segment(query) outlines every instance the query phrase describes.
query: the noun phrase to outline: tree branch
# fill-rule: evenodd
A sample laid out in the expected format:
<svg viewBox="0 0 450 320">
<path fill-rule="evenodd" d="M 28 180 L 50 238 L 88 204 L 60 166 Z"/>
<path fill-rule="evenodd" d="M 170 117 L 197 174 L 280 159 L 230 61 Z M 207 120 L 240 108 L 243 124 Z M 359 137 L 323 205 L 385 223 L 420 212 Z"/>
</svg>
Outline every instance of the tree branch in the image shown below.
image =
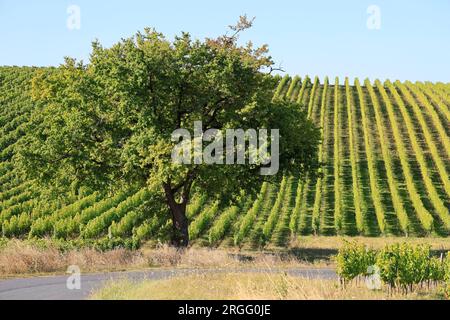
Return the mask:
<svg viewBox="0 0 450 320">
<path fill-rule="evenodd" d="M 285 71 L 281 66 L 277 68 L 275 68 L 271 66 L 269 69 L 268 75 L 269 74 L 271 74 L 275 71 L 279 71 L 284 73 Z"/>
</svg>

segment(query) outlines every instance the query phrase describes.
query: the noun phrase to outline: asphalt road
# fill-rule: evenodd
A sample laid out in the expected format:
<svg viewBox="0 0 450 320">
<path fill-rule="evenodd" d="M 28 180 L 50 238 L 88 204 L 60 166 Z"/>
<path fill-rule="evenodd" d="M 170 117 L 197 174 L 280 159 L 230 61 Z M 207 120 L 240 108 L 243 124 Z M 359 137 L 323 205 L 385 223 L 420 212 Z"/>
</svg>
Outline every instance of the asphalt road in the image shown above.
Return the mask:
<svg viewBox="0 0 450 320">
<path fill-rule="evenodd" d="M 105 282 L 123 279 L 129 279 L 135 281 L 150 279 L 154 280 L 170 278 L 170 277 L 202 273 L 213 273 L 250 272 L 254 273 L 265 272 L 277 273 L 278 272 L 285 272 L 289 275 L 313 279 L 335 279 L 338 277 L 333 269 L 291 269 L 285 270 L 247 269 L 231 270 L 203 269 L 199 270 L 191 269 L 177 269 L 173 270 L 154 270 L 89 274 L 81 275 L 81 289 L 68 290 L 66 283 L 69 275 L 26 278 L 18 279 L 0 280 L 0 300 L 82 300 L 88 298 L 92 291 L 102 287 Z"/>
</svg>

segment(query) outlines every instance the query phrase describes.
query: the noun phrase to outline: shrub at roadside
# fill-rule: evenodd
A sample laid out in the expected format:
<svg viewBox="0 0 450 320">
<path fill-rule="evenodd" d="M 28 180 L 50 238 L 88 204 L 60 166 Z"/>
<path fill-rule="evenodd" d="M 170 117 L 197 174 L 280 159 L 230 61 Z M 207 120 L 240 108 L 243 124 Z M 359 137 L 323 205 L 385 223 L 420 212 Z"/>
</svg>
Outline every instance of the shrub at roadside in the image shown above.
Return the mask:
<svg viewBox="0 0 450 320">
<path fill-rule="evenodd" d="M 341 283 L 345 285 L 347 283 L 357 277 L 367 275 L 371 267 L 375 265 L 376 257 L 376 251 L 366 248 L 365 245 L 354 242 L 347 242 L 339 251 L 337 258 L 337 272 L 340 278 Z"/>
<path fill-rule="evenodd" d="M 337 272 L 343 285 L 354 279 L 363 276 L 369 276 L 369 270 L 374 270 L 378 273 L 377 276 L 388 286 L 389 292 L 397 291 L 406 294 L 413 291 L 417 288 L 430 287 L 436 287 L 446 282 L 446 290 L 449 291 L 450 267 L 450 254 L 444 262 L 442 258 L 432 257 L 430 247 L 425 245 L 412 246 L 407 244 L 396 244 L 387 246 L 379 251 L 368 249 L 363 245 L 355 243 L 347 243 L 344 247 L 340 249 L 337 258 Z"/>
</svg>

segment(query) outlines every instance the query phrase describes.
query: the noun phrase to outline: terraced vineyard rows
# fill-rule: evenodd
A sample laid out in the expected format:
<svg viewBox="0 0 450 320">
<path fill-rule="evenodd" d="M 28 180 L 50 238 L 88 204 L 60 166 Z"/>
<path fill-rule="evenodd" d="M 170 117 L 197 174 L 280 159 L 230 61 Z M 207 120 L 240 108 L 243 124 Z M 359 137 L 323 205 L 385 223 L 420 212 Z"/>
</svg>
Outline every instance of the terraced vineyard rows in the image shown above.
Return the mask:
<svg viewBox="0 0 450 320">
<path fill-rule="evenodd" d="M 278 184 L 264 183 L 258 196 L 253 198 L 243 194 L 234 206 L 227 207 L 197 194 L 187 208 L 192 241 L 213 246 L 236 246 L 254 248 L 269 246 L 288 246 L 291 238 L 308 234 L 339 235 L 450 236 L 450 86 L 443 84 L 379 81 L 361 83 L 357 78 L 352 86 L 348 79 L 325 80 L 284 76 L 274 91 L 274 99 L 285 99 L 298 102 L 312 120 L 321 127 L 323 142 L 319 149 L 319 157 L 323 164 L 320 176 L 302 178 L 290 176 L 280 177 Z M 168 217 L 154 214 L 163 200 L 150 190 L 136 190 L 131 188 L 107 195 L 99 192 L 83 190 L 61 194 L 56 200 L 46 201 L 48 195 L 32 181 L 25 181 L 11 162 L 15 144 L 23 137 L 33 106 L 30 92 L 32 76 L 41 69 L 32 68 L 2 67 L 0 73 L 0 221 L 2 237 L 50 237 L 80 241 L 114 241 L 121 238 L 133 245 L 145 240 L 167 240 L 171 227 Z"/>
</svg>

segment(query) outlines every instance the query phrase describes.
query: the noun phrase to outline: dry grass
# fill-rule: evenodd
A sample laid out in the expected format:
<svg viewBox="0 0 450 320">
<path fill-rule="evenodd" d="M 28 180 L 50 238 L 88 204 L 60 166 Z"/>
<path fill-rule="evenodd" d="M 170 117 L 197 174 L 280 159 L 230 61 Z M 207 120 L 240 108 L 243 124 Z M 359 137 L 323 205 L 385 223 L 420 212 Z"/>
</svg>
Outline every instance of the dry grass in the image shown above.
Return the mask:
<svg viewBox="0 0 450 320">
<path fill-rule="evenodd" d="M 244 253 L 231 250 L 200 248 L 192 248 L 185 250 L 181 250 L 165 245 L 133 251 L 124 249 L 117 249 L 104 252 L 87 248 L 75 249 L 63 251 L 52 245 L 50 239 L 44 247 L 18 240 L 12 240 L 0 248 L 0 277 L 8 277 L 20 275 L 51 273 L 64 273 L 69 265 L 78 265 L 83 272 L 113 271 L 152 268 L 227 268 L 254 267 L 274 268 L 314 266 L 312 264 L 304 262 L 292 256 L 269 254 L 258 252 Z M 324 265 L 314 265 L 315 267 Z"/>
<path fill-rule="evenodd" d="M 50 273 L 65 272 L 70 265 L 76 265 L 85 271 L 89 271 L 122 270 L 128 268 L 135 268 L 145 266 L 145 260 L 140 252 L 134 252 L 123 249 L 119 249 L 103 252 L 88 248 L 73 250 L 62 252 L 56 248 L 50 245 L 44 248 L 26 243 L 21 241 L 11 240 L 5 246 L 0 249 L 0 275 L 5 277 L 19 274 Z"/>
<path fill-rule="evenodd" d="M 424 238 L 404 237 L 358 237 L 336 236 L 331 237 L 321 236 L 301 236 L 293 239 L 289 244 L 289 248 L 294 249 L 319 249 L 338 250 L 347 241 L 355 241 L 376 249 L 384 248 L 385 246 L 397 243 L 407 243 L 411 245 L 423 245 L 425 244 L 430 245 L 433 250 L 450 251 L 450 238 L 438 238 L 428 237 Z"/>
<path fill-rule="evenodd" d="M 360 300 L 403 299 L 434 299 L 439 298 L 438 294 L 432 293 L 417 292 L 407 295 L 388 295 L 384 290 L 374 291 L 369 290 L 362 284 L 351 284 L 344 289 L 339 286 L 337 281 L 299 278 L 281 274 L 264 273 L 258 274 L 248 273 L 219 274 L 200 274 L 176 277 L 164 280 L 150 280 L 139 282 L 124 280 L 107 283 L 105 287 L 93 293 L 90 299 L 109 300 L 262 300 L 341 300 L 356 299 Z"/>
<path fill-rule="evenodd" d="M 259 268 L 272 269 L 314 267 L 330 267 L 334 266 L 333 256 L 345 240 L 355 240 L 375 248 L 379 248 L 391 243 L 400 242 L 407 242 L 413 244 L 429 243 L 434 250 L 450 250 L 450 243 L 449 239 L 431 238 L 369 238 L 357 237 L 353 238 L 343 237 L 302 237 L 292 241 L 289 249 L 260 252 L 250 251 L 244 251 L 234 248 L 213 248 L 195 247 L 180 251 L 175 248 L 164 245 L 153 247 L 145 247 L 135 251 L 119 249 L 103 252 L 92 249 L 85 248 L 62 251 L 52 244 L 51 240 L 45 241 L 46 246 L 39 246 L 26 241 L 12 240 L 0 245 L 0 277 L 48 273 L 64 273 L 69 265 L 78 265 L 83 272 L 113 271 L 150 268 Z"/>
<path fill-rule="evenodd" d="M 53 272 L 62 269 L 64 266 L 64 262 L 58 250 L 53 248 L 49 248 L 44 250 L 25 245 L 18 241 L 9 242 L 6 247 L 1 250 L 0 259 L 0 273 L 3 274 L 29 273 L 38 272 Z"/>
<path fill-rule="evenodd" d="M 141 250 L 150 267 L 174 267 L 187 268 L 191 267 L 198 268 L 220 268 L 243 267 L 285 268 L 286 267 L 319 267 L 330 266 L 330 263 L 321 262 L 313 264 L 299 259 L 293 255 L 262 252 L 242 252 L 236 249 L 226 249 L 196 248 L 190 248 L 186 250 L 179 250 L 173 247 L 163 245 L 156 248 L 144 248 Z"/>
</svg>

